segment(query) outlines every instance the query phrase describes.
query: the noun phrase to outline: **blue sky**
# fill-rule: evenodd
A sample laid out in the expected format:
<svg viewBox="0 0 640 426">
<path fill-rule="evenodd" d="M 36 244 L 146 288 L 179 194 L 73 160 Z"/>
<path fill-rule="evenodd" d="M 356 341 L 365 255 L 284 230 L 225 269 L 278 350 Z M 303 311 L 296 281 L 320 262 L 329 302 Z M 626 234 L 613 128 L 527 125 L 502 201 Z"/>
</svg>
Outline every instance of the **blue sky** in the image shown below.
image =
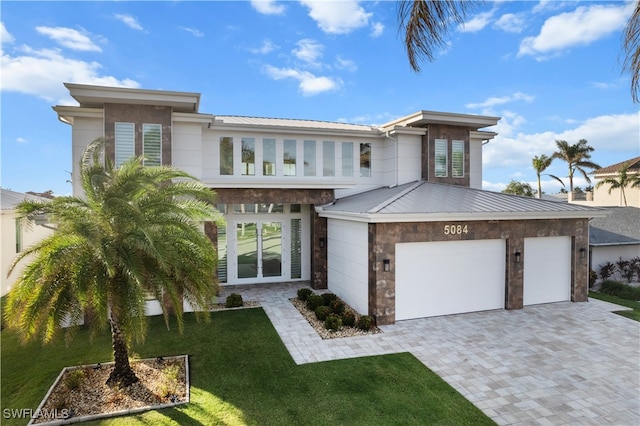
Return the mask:
<svg viewBox="0 0 640 426">
<path fill-rule="evenodd" d="M 484 189 L 501 191 L 511 179 L 535 183 L 532 156 L 554 152 L 556 138 L 574 143 L 584 138 L 595 148 L 592 159 L 603 167 L 640 155 L 640 122 L 637 106 L 631 102 L 629 76 L 621 73 L 621 34 L 634 5 L 627 1 L 502 1 L 479 3 L 463 25 L 453 27 L 446 47 L 437 52 L 435 63 L 424 62 L 420 74 L 411 71 L 398 29 L 396 3 L 387 1 L 131 2 L 1 2 L 1 146 L 1 187 L 23 192 L 53 190 L 56 195 L 70 194 L 71 128 L 58 121 L 51 105 L 73 104 L 62 82 L 201 92 L 201 113 L 311 119 L 378 125 L 420 110 L 496 115 L 503 118 L 494 130 L 500 134 L 484 148 Z M 566 164 L 556 160 L 547 171 L 561 177 L 567 176 Z M 543 191 L 555 194 L 560 188 L 558 182 L 544 178 Z M 576 179 L 576 185 L 585 187 L 583 179 Z"/>
</svg>

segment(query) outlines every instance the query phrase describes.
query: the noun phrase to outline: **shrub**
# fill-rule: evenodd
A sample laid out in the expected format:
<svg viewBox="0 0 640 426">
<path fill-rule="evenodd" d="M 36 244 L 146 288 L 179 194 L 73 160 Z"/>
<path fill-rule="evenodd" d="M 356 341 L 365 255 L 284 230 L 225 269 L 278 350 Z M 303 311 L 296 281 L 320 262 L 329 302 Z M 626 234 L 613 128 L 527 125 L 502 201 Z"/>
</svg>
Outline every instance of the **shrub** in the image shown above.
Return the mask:
<svg viewBox="0 0 640 426">
<path fill-rule="evenodd" d="M 635 287 L 615 281 L 608 280 L 601 283 L 600 292 L 606 294 L 624 299 L 636 301 L 640 301 L 640 287 Z"/>
<path fill-rule="evenodd" d="M 308 309 L 314 312 L 315 312 L 315 309 L 319 306 L 323 306 L 324 304 L 324 300 L 322 296 L 317 294 L 313 294 L 308 297 L 308 298 L 306 302 L 306 305 Z"/>
<path fill-rule="evenodd" d="M 344 312 L 345 308 L 345 303 L 343 302 L 339 299 L 334 299 L 330 304 L 331 312 L 335 314 L 340 315 Z"/>
<path fill-rule="evenodd" d="M 371 330 L 373 327 L 373 319 L 371 316 L 367 315 L 363 315 L 358 318 L 356 325 L 356 327 L 362 330 L 367 331 Z"/>
<path fill-rule="evenodd" d="M 345 311 L 341 314 L 342 324 L 345 326 L 352 327 L 355 325 L 356 317 L 354 313 L 350 311 Z"/>
<path fill-rule="evenodd" d="M 313 292 L 311 289 L 307 288 L 300 288 L 297 292 L 297 298 L 301 301 L 306 302 L 309 296 L 313 294 Z"/>
<path fill-rule="evenodd" d="M 79 388 L 84 380 L 85 376 L 84 371 L 80 370 L 81 369 L 77 369 L 68 372 L 64 377 L 63 381 L 68 390 L 74 390 Z"/>
<path fill-rule="evenodd" d="M 610 262 L 607 261 L 606 263 L 600 266 L 600 278 L 604 280 L 608 280 L 612 276 L 615 271 L 616 266 Z"/>
<path fill-rule="evenodd" d="M 592 288 L 596 282 L 598 277 L 597 273 L 593 270 L 590 270 L 589 277 L 589 288 Z"/>
<path fill-rule="evenodd" d="M 341 317 L 335 314 L 329 314 L 324 322 L 324 326 L 326 329 L 335 331 L 339 330 L 342 325 L 342 322 Z"/>
<path fill-rule="evenodd" d="M 327 317 L 331 314 L 331 310 L 330 307 L 326 306 L 322 305 L 324 306 L 318 306 L 315 310 L 315 314 L 317 319 L 321 321 L 325 321 Z"/>
<path fill-rule="evenodd" d="M 231 293 L 226 299 L 225 307 L 228 308 L 232 308 L 239 307 L 243 306 L 243 300 L 241 295 L 236 293 Z"/>
<path fill-rule="evenodd" d="M 321 295 L 323 299 L 323 304 L 327 306 L 330 306 L 331 302 L 332 302 L 337 299 L 337 296 L 335 294 L 326 292 L 328 293 L 324 293 Z"/>
</svg>

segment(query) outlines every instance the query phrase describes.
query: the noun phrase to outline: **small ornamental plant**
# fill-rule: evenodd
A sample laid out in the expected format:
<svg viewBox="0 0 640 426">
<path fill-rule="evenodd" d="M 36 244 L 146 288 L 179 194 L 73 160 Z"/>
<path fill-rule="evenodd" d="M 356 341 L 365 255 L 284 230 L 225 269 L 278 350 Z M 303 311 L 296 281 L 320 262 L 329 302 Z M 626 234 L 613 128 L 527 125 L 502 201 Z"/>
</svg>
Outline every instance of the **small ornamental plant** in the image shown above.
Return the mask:
<svg viewBox="0 0 640 426">
<path fill-rule="evenodd" d="M 337 299 L 337 295 L 330 293 L 326 292 L 328 293 L 324 293 L 321 295 L 323 299 L 323 305 L 330 306 L 331 303 Z"/>
<path fill-rule="evenodd" d="M 322 296 L 317 294 L 313 294 L 308 297 L 308 298 L 306 302 L 306 306 L 310 311 L 314 312 L 317 307 L 325 305 L 324 304 L 324 300 Z"/>
<path fill-rule="evenodd" d="M 350 311 L 345 310 L 341 315 L 342 322 L 344 326 L 350 327 L 354 326 L 356 321 L 356 317 L 354 313 Z"/>
<path fill-rule="evenodd" d="M 74 390 L 79 388 L 83 382 L 85 378 L 84 372 L 80 369 L 76 369 L 68 372 L 64 378 L 64 384 L 68 390 Z"/>
<path fill-rule="evenodd" d="M 339 316 L 335 314 L 331 314 L 329 315 L 328 315 L 324 323 L 324 327 L 328 330 L 337 331 L 341 328 L 342 324 L 342 320 L 341 320 L 340 316 Z"/>
<path fill-rule="evenodd" d="M 227 308 L 231 308 L 242 307 L 243 305 L 243 300 L 241 295 L 236 293 L 233 293 L 226 297 L 225 307 Z"/>
<path fill-rule="evenodd" d="M 336 299 L 331 302 L 329 306 L 331 310 L 331 312 L 337 315 L 341 315 L 344 312 L 345 308 L 345 303 L 338 299 Z"/>
<path fill-rule="evenodd" d="M 367 331 L 371 330 L 373 327 L 373 319 L 371 316 L 367 315 L 363 315 L 358 318 L 356 325 L 356 327 L 362 330 Z"/>
<path fill-rule="evenodd" d="M 305 302 L 306 302 L 309 296 L 313 294 L 313 292 L 311 289 L 307 288 L 300 288 L 297 292 L 297 297 L 300 301 Z"/>
<path fill-rule="evenodd" d="M 328 316 L 332 313 L 330 307 L 326 306 L 323 305 L 316 308 L 315 313 L 317 319 L 321 321 L 325 321 Z"/>
</svg>

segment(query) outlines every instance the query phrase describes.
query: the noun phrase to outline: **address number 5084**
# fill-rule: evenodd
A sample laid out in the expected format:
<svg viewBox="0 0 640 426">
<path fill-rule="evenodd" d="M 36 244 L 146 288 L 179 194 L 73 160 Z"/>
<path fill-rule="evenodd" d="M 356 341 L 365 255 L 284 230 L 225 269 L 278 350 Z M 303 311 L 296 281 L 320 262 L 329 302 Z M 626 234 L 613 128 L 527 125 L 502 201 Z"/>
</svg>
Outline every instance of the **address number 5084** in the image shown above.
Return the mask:
<svg viewBox="0 0 640 426">
<path fill-rule="evenodd" d="M 444 229 L 443 231 L 445 235 L 459 235 L 466 234 L 468 233 L 468 229 L 467 225 L 444 225 Z"/>
</svg>

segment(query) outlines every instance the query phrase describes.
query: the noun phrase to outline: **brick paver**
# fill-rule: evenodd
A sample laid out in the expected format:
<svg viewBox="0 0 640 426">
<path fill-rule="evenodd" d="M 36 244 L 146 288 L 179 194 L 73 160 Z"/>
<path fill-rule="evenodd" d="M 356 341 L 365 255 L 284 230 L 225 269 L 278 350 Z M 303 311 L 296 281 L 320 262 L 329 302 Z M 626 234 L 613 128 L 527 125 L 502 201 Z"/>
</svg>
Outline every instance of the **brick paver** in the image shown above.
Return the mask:
<svg viewBox="0 0 640 426">
<path fill-rule="evenodd" d="M 246 300 L 258 301 L 269 317 L 295 362 L 299 364 L 339 359 L 402 352 L 409 352 L 446 381 L 497 423 L 503 425 L 565 425 L 640 425 L 640 323 L 610 313 L 620 306 L 592 299 L 587 303 L 559 303 L 531 306 L 512 311 L 501 310 L 410 320 L 380 327 L 384 333 L 323 341 L 289 301 L 303 284 L 289 284 L 226 287 L 224 292 L 239 291 Z"/>
</svg>

